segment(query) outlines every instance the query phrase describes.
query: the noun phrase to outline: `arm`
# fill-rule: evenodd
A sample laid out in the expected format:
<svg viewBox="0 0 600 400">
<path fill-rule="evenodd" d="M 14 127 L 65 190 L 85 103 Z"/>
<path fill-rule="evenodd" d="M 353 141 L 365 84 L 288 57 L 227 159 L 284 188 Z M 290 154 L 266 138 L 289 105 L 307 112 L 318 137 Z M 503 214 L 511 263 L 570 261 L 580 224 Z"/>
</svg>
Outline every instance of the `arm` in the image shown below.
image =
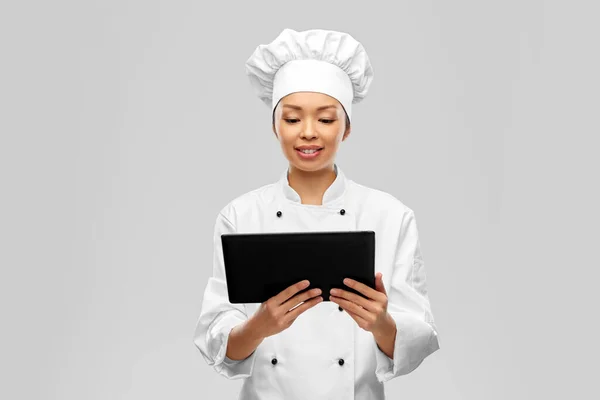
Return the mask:
<svg viewBox="0 0 600 400">
<path fill-rule="evenodd" d="M 391 360 L 393 357 L 397 332 L 396 322 L 388 311 L 388 322 L 382 331 L 378 332 L 373 332 L 373 336 L 380 350 Z"/>
<path fill-rule="evenodd" d="M 253 326 L 254 320 L 251 318 L 244 322 L 234 327 L 230 332 L 226 356 L 226 360 L 230 363 L 243 361 L 249 357 L 257 348 L 264 339 L 264 338 L 256 335 L 257 329 Z"/>
<path fill-rule="evenodd" d="M 207 363 L 213 366 L 216 371 L 229 379 L 239 379 L 251 376 L 253 369 L 255 357 L 255 350 L 260 341 L 250 336 L 247 323 L 249 319 L 242 304 L 233 304 L 229 302 L 225 274 L 221 235 L 227 233 L 235 233 L 235 227 L 221 211 L 216 220 L 214 235 L 213 276 L 209 278 L 204 294 L 201 311 L 196 327 L 194 337 L 194 343 Z"/>
<path fill-rule="evenodd" d="M 395 323 L 396 329 L 393 338 L 393 353 L 391 358 L 379 348 L 378 342 L 382 343 L 384 348 L 390 346 L 390 337 L 376 339 L 376 358 L 377 362 L 376 375 L 380 382 L 384 382 L 398 376 L 408 374 L 417 368 L 425 358 L 440 348 L 436 329 L 427 292 L 426 277 L 414 212 L 410 210 L 405 213 L 400 229 L 393 270 L 388 291 L 388 311 Z"/>
</svg>

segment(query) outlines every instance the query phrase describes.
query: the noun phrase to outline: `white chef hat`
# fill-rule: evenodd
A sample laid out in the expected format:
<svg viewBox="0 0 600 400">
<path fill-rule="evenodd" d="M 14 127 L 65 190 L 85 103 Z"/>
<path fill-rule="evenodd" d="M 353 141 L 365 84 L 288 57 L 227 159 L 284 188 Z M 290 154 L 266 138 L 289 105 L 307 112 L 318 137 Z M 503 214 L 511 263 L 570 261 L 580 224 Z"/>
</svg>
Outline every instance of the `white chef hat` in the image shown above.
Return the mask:
<svg viewBox="0 0 600 400">
<path fill-rule="evenodd" d="M 351 104 L 360 102 L 366 95 L 373 78 L 373 70 L 364 47 L 349 34 L 330 30 L 315 29 L 298 32 L 291 29 L 284 29 L 275 40 L 268 44 L 260 44 L 246 62 L 246 73 L 259 98 L 274 110 L 281 98 L 294 92 L 307 91 L 324 93 L 338 100 L 344 108 L 349 119 L 351 118 Z"/>
</svg>

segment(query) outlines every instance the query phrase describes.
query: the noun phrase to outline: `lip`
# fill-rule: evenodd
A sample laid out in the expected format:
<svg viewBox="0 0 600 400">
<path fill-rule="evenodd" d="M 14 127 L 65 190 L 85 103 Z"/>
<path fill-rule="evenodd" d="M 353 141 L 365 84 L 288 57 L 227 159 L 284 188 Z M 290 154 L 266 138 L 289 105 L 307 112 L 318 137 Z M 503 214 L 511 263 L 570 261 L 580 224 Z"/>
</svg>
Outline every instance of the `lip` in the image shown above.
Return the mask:
<svg viewBox="0 0 600 400">
<path fill-rule="evenodd" d="M 303 159 L 312 159 L 316 157 L 322 152 L 322 148 L 311 154 L 306 154 L 299 150 L 302 148 L 308 148 L 306 149 L 315 148 L 320 148 L 318 147 L 298 147 L 300 148 L 296 148 L 296 151 L 300 158 L 301 157 Z"/>
<path fill-rule="evenodd" d="M 304 145 L 296 147 L 297 150 L 305 150 L 318 149 L 322 149 L 323 147 L 324 146 L 312 145 Z"/>
</svg>

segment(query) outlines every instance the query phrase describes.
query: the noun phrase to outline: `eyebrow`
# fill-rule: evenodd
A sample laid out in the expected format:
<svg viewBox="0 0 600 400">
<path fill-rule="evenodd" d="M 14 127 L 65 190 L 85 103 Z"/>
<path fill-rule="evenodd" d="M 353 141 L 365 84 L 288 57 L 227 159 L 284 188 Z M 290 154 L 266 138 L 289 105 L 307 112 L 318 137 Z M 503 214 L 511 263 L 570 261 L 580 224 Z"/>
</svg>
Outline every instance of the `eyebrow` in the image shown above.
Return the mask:
<svg viewBox="0 0 600 400">
<path fill-rule="evenodd" d="M 298 110 L 302 110 L 302 107 L 294 105 L 288 104 L 283 104 L 283 107 L 286 107 Z M 317 108 L 318 111 L 321 110 L 329 108 L 336 108 L 336 105 L 326 105 Z"/>
</svg>

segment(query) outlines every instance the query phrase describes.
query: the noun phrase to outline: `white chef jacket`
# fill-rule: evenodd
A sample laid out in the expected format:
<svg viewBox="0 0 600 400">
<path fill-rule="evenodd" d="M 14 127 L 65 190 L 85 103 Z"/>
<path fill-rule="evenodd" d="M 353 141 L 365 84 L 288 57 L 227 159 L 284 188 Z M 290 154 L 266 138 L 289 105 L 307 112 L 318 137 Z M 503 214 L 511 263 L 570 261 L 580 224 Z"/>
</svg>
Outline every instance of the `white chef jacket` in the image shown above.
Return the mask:
<svg viewBox="0 0 600 400">
<path fill-rule="evenodd" d="M 395 377 L 409 373 L 418 367 L 426 357 L 439 349 L 438 336 L 428 297 L 425 272 L 414 212 L 400 201 L 388 193 L 361 185 L 347 178 L 335 163 L 336 178 L 324 194 L 322 205 L 302 204 L 299 194 L 289 185 L 287 167 L 277 182 L 266 185 L 235 198 L 220 211 L 215 224 L 213 274 L 208 280 L 193 341 L 207 363 L 228 379 L 245 379 L 238 400 L 319 400 L 380 400 L 385 399 L 383 383 Z M 335 302 L 324 301 L 302 313 L 288 329 L 264 339 L 253 353 L 244 360 L 231 360 L 225 355 L 230 331 L 258 311 L 259 303 L 231 304 L 228 299 L 221 240 L 221 235 L 227 233 L 295 232 L 310 231 L 347 231 L 371 230 L 375 232 L 375 273 L 382 272 L 388 299 L 388 311 L 396 323 L 397 331 L 392 360 L 380 350 L 372 333 L 363 329 Z"/>
</svg>

